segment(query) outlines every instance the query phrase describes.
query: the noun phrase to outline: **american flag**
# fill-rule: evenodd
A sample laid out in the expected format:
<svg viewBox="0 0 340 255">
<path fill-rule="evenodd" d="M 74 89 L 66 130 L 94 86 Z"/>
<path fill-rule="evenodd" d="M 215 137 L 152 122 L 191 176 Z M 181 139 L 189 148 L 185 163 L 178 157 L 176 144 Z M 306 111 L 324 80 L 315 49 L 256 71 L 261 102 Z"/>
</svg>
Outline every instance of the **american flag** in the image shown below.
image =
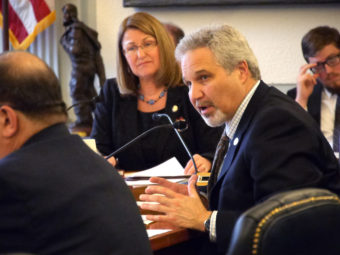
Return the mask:
<svg viewBox="0 0 340 255">
<path fill-rule="evenodd" d="M 32 42 L 33 42 L 37 35 L 49 26 L 55 21 L 56 17 L 55 9 L 54 0 L 9 0 L 8 6 L 8 10 L 9 36 L 11 42 L 14 49 L 19 50 L 23 50 L 27 49 Z M 0 0 L 0 25 L 2 26 L 3 21 L 2 10 L 2 0 Z"/>
</svg>

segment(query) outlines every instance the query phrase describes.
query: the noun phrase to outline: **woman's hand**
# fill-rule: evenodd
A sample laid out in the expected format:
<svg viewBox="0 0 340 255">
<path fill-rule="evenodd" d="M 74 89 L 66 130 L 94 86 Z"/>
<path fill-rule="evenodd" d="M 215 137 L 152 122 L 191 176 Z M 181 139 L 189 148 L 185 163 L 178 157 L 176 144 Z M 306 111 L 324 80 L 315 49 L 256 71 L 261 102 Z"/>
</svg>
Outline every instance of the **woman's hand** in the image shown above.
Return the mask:
<svg viewBox="0 0 340 255">
<path fill-rule="evenodd" d="M 113 157 L 108 158 L 107 161 L 109 163 L 113 166 L 115 167 L 117 165 L 117 161 L 116 161 L 115 157 L 111 156 Z"/>
<path fill-rule="evenodd" d="M 197 167 L 198 172 L 209 172 L 211 168 L 211 162 L 207 159 L 203 157 L 198 154 L 194 154 L 193 157 Z M 184 173 L 188 175 L 194 174 L 195 172 L 194 164 L 193 164 L 192 160 L 189 160 L 184 170 Z"/>
</svg>

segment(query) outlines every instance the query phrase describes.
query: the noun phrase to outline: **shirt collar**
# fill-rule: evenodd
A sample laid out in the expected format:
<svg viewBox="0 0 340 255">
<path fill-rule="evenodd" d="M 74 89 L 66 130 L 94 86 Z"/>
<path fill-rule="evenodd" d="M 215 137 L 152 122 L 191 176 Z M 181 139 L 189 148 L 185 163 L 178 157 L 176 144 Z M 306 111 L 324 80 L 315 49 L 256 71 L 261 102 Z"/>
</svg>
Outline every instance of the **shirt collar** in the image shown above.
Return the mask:
<svg viewBox="0 0 340 255">
<path fill-rule="evenodd" d="M 323 90 L 325 94 L 327 97 L 327 98 L 331 98 L 333 94 L 325 88 L 323 88 Z"/>
<path fill-rule="evenodd" d="M 245 111 L 247 106 L 260 83 L 260 80 L 258 80 L 251 90 L 248 93 L 241 103 L 232 119 L 230 121 L 226 122 L 225 131 L 230 140 L 232 140 L 240 121 Z"/>
</svg>

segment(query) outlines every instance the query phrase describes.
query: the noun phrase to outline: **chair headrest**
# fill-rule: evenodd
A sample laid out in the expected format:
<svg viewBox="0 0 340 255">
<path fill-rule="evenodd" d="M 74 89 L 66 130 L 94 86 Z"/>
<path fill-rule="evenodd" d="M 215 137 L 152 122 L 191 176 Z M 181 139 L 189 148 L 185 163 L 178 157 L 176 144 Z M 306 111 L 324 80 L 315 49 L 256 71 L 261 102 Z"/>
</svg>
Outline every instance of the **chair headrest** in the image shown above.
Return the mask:
<svg viewBox="0 0 340 255">
<path fill-rule="evenodd" d="M 284 192 L 275 195 L 269 198 L 265 201 L 251 208 L 241 215 L 236 223 L 234 228 L 230 245 L 227 255 L 233 255 L 240 254 L 244 255 L 251 254 L 273 254 L 277 255 L 284 254 L 333 254 L 329 251 L 325 252 L 322 248 L 328 245 L 328 248 L 334 246 L 335 239 L 331 235 L 336 235 L 338 240 L 340 229 L 340 200 L 337 195 L 327 190 L 314 188 L 308 188 Z M 340 254 L 340 243 L 336 249 L 337 254 Z M 295 253 L 293 251 L 300 251 Z"/>
</svg>

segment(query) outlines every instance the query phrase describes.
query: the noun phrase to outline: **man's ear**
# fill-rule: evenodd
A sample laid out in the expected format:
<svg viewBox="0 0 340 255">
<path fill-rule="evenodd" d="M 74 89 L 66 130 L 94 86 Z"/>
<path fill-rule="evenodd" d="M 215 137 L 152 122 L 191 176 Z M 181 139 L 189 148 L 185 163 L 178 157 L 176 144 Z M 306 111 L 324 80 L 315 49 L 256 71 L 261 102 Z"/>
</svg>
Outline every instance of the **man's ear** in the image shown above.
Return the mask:
<svg viewBox="0 0 340 255">
<path fill-rule="evenodd" d="M 249 69 L 247 62 L 244 60 L 237 65 L 237 69 L 239 70 L 239 76 L 240 80 L 244 83 L 249 77 L 250 72 Z"/>
<path fill-rule="evenodd" d="M 16 111 L 12 108 L 9 106 L 5 105 L 1 107 L 0 108 L 0 123 L 1 129 L 0 127 L 1 133 L 1 135 L 4 137 L 9 138 L 13 136 L 17 133 L 19 126 L 18 121 L 19 123 L 18 115 Z"/>
</svg>

